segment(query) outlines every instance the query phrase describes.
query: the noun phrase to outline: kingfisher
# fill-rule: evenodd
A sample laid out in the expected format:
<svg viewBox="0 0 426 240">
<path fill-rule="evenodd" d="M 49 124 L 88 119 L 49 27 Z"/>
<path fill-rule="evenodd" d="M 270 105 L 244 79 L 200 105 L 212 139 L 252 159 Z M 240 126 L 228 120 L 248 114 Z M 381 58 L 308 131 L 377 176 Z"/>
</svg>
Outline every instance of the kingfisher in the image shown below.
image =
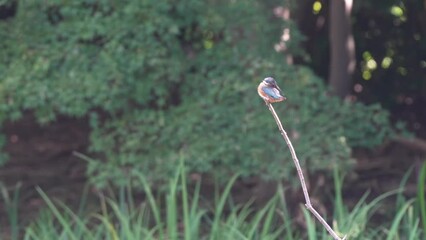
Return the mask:
<svg viewBox="0 0 426 240">
<path fill-rule="evenodd" d="M 278 86 L 274 78 L 270 77 L 266 77 L 259 85 L 257 89 L 258 91 L 259 96 L 263 98 L 266 102 L 272 103 L 279 102 L 286 100 L 286 99 L 287 98 L 282 95 L 282 91 Z"/>
</svg>

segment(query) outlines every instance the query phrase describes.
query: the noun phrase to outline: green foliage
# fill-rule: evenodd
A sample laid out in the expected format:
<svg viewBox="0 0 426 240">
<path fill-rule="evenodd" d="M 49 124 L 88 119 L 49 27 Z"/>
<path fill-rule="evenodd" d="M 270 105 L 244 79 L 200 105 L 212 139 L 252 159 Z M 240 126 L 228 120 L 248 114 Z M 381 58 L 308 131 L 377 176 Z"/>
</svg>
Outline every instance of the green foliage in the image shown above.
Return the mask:
<svg viewBox="0 0 426 240">
<path fill-rule="evenodd" d="M 272 15 L 271 6 L 275 6 L 275 1 L 233 1 L 219 0 L 202 2 L 194 0 L 174 1 L 96 1 L 81 0 L 77 1 L 20 1 L 15 17 L 0 22 L 0 32 L 5 51 L 0 52 L 0 120 L 17 120 L 27 111 L 33 111 L 40 123 L 47 123 L 59 115 L 87 117 L 91 125 L 91 150 L 99 155 L 99 160 L 89 161 L 88 174 L 92 182 L 103 187 L 109 180 L 120 186 L 134 177 L 129 169 L 135 169 L 144 173 L 150 181 L 163 181 L 173 175 L 178 159 L 184 157 L 191 172 L 213 173 L 225 179 L 239 171 L 243 176 L 260 175 L 266 178 L 289 178 L 294 172 L 290 155 L 276 128 L 274 121 L 256 92 L 256 86 L 265 76 L 274 75 L 290 100 L 276 106 L 285 128 L 294 142 L 299 158 L 311 171 L 326 170 L 338 167 L 346 169 L 350 164 L 350 148 L 354 146 L 374 147 L 392 134 L 387 114 L 378 106 L 368 106 L 343 102 L 327 95 L 321 80 L 305 68 L 285 65 L 281 54 L 275 52 L 272 46 L 277 41 L 283 24 L 292 28 L 291 54 L 301 52 L 296 47 L 301 37 L 292 23 L 283 23 Z"/>
<path fill-rule="evenodd" d="M 99 208 L 95 209 L 82 203 L 83 214 L 75 212 L 63 203 L 54 203 L 41 189 L 37 190 L 46 203 L 47 208 L 40 212 L 40 216 L 26 227 L 22 239 L 30 240 L 35 239 L 129 239 L 186 239 L 242 239 L 265 240 L 286 239 L 290 240 L 301 239 L 317 240 L 322 239 L 330 239 L 329 235 L 307 210 L 301 205 L 304 211 L 304 216 L 303 220 L 306 224 L 306 228 L 301 229 L 296 227 L 296 219 L 289 214 L 289 206 L 286 205 L 283 188 L 279 187 L 277 193 L 265 206 L 256 209 L 248 203 L 238 206 L 232 205 L 231 189 L 237 177 L 235 176 L 227 182 L 226 187 L 215 197 L 219 200 L 213 204 L 201 196 L 200 191 L 201 183 L 190 184 L 181 161 L 167 185 L 167 190 L 162 194 L 153 194 L 154 190 L 141 173 L 135 173 L 139 178 L 134 184 L 142 185 L 145 193 L 145 200 L 137 204 L 132 193 L 133 186 L 129 185 L 120 188 L 116 197 L 108 198 L 101 194 Z M 424 229 L 419 228 L 420 213 L 413 211 L 413 200 L 405 200 L 400 190 L 386 193 L 374 199 L 370 203 L 366 201 L 366 195 L 350 210 L 338 199 L 342 197 L 342 179 L 336 170 L 334 177 L 336 189 L 335 214 L 333 227 L 340 235 L 347 234 L 348 239 L 421 239 Z M 371 218 L 378 210 L 383 209 L 384 199 L 396 194 L 400 200 L 395 208 L 387 212 L 392 216 L 389 221 L 380 223 L 377 227 Z"/>
<path fill-rule="evenodd" d="M 169 176 L 175 167 L 177 159 L 181 156 L 187 159 L 191 171 L 230 175 L 234 172 L 240 172 L 244 175 L 260 174 L 266 178 L 287 177 L 292 174 L 294 169 L 289 152 L 276 127 L 272 117 L 263 103 L 255 94 L 254 89 L 258 79 L 248 82 L 239 82 L 233 90 L 222 89 L 223 99 L 216 103 L 208 103 L 211 98 L 190 102 L 166 111 L 134 112 L 116 119 L 112 119 L 101 123 L 95 119 L 94 130 L 92 136 L 93 150 L 106 153 L 112 167 L 93 161 L 94 165 L 90 168 L 90 175 L 105 168 L 105 179 L 117 174 L 117 180 L 125 176 L 129 176 L 126 170 L 128 166 L 136 167 L 153 177 Z M 310 171 L 327 170 L 338 167 L 347 169 L 350 165 L 350 148 L 355 146 L 368 147 L 376 146 L 393 134 L 387 115 L 378 105 L 366 106 L 361 104 L 343 102 L 336 98 L 327 96 L 325 86 L 309 71 L 302 68 L 297 71 L 290 69 L 280 74 L 280 79 L 284 79 L 284 89 L 288 89 L 288 101 L 275 106 L 294 144 L 299 157 L 303 161 Z M 96 175 L 101 177 L 95 181 L 103 182 L 102 176 Z M 228 80 L 230 85 L 234 80 Z"/>
<path fill-rule="evenodd" d="M 225 215 L 224 211 L 230 207 L 228 203 L 231 201 L 230 190 L 238 176 L 234 176 L 227 184 L 225 189 L 217 196 L 220 200 L 210 211 L 201 207 L 206 202 L 200 203 L 200 182 L 197 182 L 192 194 L 188 189 L 186 175 L 183 165 L 179 165 L 175 170 L 173 179 L 168 182 L 165 195 L 155 196 L 153 190 L 141 173 L 135 173 L 138 177 L 137 183 L 143 186 L 146 196 L 145 202 L 136 205 L 133 201 L 134 197 L 129 189 L 134 188 L 130 186 L 120 188 L 118 199 L 106 199 L 103 195 L 101 199 L 99 213 L 85 214 L 81 216 L 75 213 L 67 206 L 61 203 L 55 204 L 41 189 L 37 190 L 48 206 L 48 211 L 46 211 L 26 229 L 24 239 L 59 239 L 63 238 L 72 239 L 181 239 L 189 240 L 194 239 L 278 239 L 282 229 L 273 223 L 280 218 L 275 212 L 278 197 L 274 197 L 264 208 L 255 213 L 249 203 L 241 207 L 234 207 L 229 215 Z M 166 208 L 162 208 L 164 202 Z M 57 224 L 53 224 L 57 219 Z"/>
<path fill-rule="evenodd" d="M 343 201 L 342 190 L 343 179 L 340 175 L 337 169 L 334 171 L 335 193 L 333 228 L 340 236 L 347 235 L 347 239 L 405 239 L 422 239 L 425 233 L 424 229 L 420 229 L 420 219 L 421 213 L 415 210 L 415 203 L 416 199 L 406 199 L 403 194 L 406 183 L 411 172 L 407 172 L 400 185 L 400 188 L 383 194 L 367 202 L 368 192 L 358 201 L 352 209 L 348 209 Z M 319 239 L 330 239 L 329 234 L 314 218 L 306 209 L 303 209 L 307 228 L 308 239 L 314 240 Z M 387 221 L 381 220 L 377 221 L 373 217 L 376 213 L 383 214 L 385 211 Z M 396 206 L 390 206 L 384 201 L 389 199 L 392 196 L 396 196 Z"/>
</svg>

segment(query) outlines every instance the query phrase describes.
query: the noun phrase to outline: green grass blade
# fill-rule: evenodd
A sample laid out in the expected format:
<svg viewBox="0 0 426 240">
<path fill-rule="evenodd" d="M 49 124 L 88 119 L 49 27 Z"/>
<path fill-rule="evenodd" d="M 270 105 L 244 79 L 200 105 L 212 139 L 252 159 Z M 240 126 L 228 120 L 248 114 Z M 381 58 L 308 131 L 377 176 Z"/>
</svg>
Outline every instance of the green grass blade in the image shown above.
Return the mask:
<svg viewBox="0 0 426 240">
<path fill-rule="evenodd" d="M 109 239 L 115 240 L 119 240 L 120 239 L 117 232 L 118 232 L 116 228 L 115 228 L 113 223 L 110 221 L 109 217 L 102 215 L 96 215 L 96 219 L 97 217 L 103 224 L 106 229 L 106 233 L 107 232 L 110 234 L 105 236 L 106 237 Z"/>
<path fill-rule="evenodd" d="M 180 174 L 179 176 L 178 171 L 174 179 L 170 181 L 169 187 L 169 191 L 166 197 L 166 210 L 167 208 L 166 215 L 167 227 L 168 235 L 168 239 L 173 240 L 177 240 L 178 236 L 178 223 L 177 202 L 177 190 Z"/>
<path fill-rule="evenodd" d="M 189 238 L 186 240 L 196 239 L 200 239 L 200 227 L 202 223 L 202 219 L 205 215 L 207 211 L 205 210 L 199 209 L 199 204 L 201 185 L 201 181 L 197 181 L 194 192 L 192 196 L 190 213 L 189 220 L 190 218 L 190 223 L 189 227 L 190 233 Z M 185 229 L 186 231 L 186 226 Z"/>
<path fill-rule="evenodd" d="M 425 198 L 426 192 L 425 193 L 426 177 L 426 162 L 424 162 L 421 168 L 421 170 L 419 176 L 417 194 L 417 198 L 418 204 L 420 211 L 420 215 L 422 222 L 423 230 L 426 231 L 426 202 Z M 423 234 L 426 235 L 426 233 Z"/>
<path fill-rule="evenodd" d="M 152 193 L 151 189 L 148 183 L 142 174 L 138 173 L 136 173 L 136 176 L 140 179 L 138 180 L 142 183 L 143 189 L 144 187 L 145 193 L 147 198 L 154 216 L 155 221 L 159 231 L 158 233 L 160 239 L 165 239 L 164 236 L 162 229 L 163 225 L 163 223 L 161 219 L 160 212 L 159 208 Z"/>
<path fill-rule="evenodd" d="M 306 227 L 308 238 L 310 240 L 315 240 L 317 239 L 316 230 L 316 226 L 315 222 L 312 218 L 310 214 L 310 212 L 306 209 L 304 205 L 302 205 L 302 209 L 305 221 L 306 221 Z"/>
<path fill-rule="evenodd" d="M 391 240 L 398 239 L 398 229 L 400 225 L 400 223 L 405 214 L 407 210 L 411 205 L 414 201 L 415 200 L 411 200 L 405 203 L 403 207 L 399 209 L 394 219 L 391 227 L 389 230 L 386 240 Z"/>
<path fill-rule="evenodd" d="M 293 235 L 292 224 L 292 219 L 288 211 L 288 207 L 286 202 L 284 193 L 284 189 L 280 183 L 278 190 L 281 206 L 282 211 L 281 212 L 280 211 L 284 225 L 286 240 L 293 240 L 295 239 Z"/>
<path fill-rule="evenodd" d="M 230 193 L 230 191 L 234 183 L 238 177 L 240 175 L 234 175 L 228 183 L 223 192 L 215 209 L 214 218 L 213 223 L 211 229 L 211 233 L 210 240 L 213 240 L 218 239 L 219 226 L 223 211 L 226 201 Z"/>
<path fill-rule="evenodd" d="M 276 208 L 277 200 L 278 196 L 275 196 L 265 208 L 267 211 L 263 224 L 261 232 L 260 238 L 265 238 L 271 232 L 273 223 L 274 215 Z"/>
<path fill-rule="evenodd" d="M 412 166 L 404 175 L 399 185 L 399 189 L 404 189 L 408 180 L 411 175 L 413 168 Z M 406 201 L 406 200 L 403 194 L 398 194 L 396 200 L 396 209 L 398 209 L 404 205 Z"/>
<path fill-rule="evenodd" d="M 334 168 L 333 172 L 333 176 L 335 188 L 335 205 L 334 210 L 335 208 L 337 222 L 343 221 L 344 220 L 347 213 L 346 209 L 343 203 L 342 194 L 342 187 L 343 177 L 340 177 L 339 171 L 338 168 Z"/>
<path fill-rule="evenodd" d="M 68 234 L 66 235 L 70 237 L 69 238 L 74 240 L 78 240 L 71 228 L 71 226 L 69 220 L 67 220 L 63 214 L 62 215 L 58 209 L 48 197 L 41 189 L 40 187 L 36 187 L 37 192 L 38 192 L 43 199 L 45 201 L 49 208 L 60 223 L 64 230 L 64 234 Z"/>
<path fill-rule="evenodd" d="M 191 213 L 189 212 L 188 193 L 186 179 L 187 179 L 184 162 L 184 158 L 182 156 L 180 159 L 180 168 L 179 166 L 182 191 L 182 205 L 184 228 L 184 239 L 187 240 L 191 240 L 191 233 L 193 228 L 190 221 L 190 217 Z M 198 194 L 196 194 L 196 198 L 194 199 L 195 203 L 195 208 L 197 203 L 198 205 Z"/>
<path fill-rule="evenodd" d="M 10 239 L 13 240 L 18 240 L 19 234 L 18 207 L 19 209 L 19 196 L 21 184 L 20 182 L 16 184 L 14 188 L 12 197 L 10 197 L 6 187 L 2 184 L 0 184 L 0 189 L 2 197 L 4 201 L 4 205 L 10 227 L 10 233 L 11 231 Z"/>
</svg>

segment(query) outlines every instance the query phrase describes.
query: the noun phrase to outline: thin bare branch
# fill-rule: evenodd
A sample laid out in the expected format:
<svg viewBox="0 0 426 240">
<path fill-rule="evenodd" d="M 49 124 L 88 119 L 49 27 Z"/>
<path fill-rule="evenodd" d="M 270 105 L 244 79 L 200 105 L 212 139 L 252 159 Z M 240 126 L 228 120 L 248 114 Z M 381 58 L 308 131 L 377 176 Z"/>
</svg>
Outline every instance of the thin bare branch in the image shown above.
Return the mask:
<svg viewBox="0 0 426 240">
<path fill-rule="evenodd" d="M 332 237 L 336 240 L 345 240 L 346 236 L 340 238 L 328 224 L 321 216 L 313 207 L 310 200 L 304 177 L 303 172 L 296 154 L 291 142 L 287 134 L 282 125 L 280 120 L 275 111 L 271 103 L 265 101 L 266 104 L 273 116 L 275 120 L 279 130 L 282 136 L 286 142 L 291 154 L 294 163 L 296 167 L 306 203 L 305 204 L 306 207 L 318 220 L 326 229 Z"/>
</svg>

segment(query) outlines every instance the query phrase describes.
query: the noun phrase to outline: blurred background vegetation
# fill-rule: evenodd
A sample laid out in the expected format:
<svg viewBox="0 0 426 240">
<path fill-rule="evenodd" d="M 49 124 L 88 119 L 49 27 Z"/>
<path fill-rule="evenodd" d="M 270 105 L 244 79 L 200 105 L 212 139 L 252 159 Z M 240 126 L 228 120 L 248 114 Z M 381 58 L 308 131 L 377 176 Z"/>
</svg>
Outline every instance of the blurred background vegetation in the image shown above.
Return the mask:
<svg viewBox="0 0 426 240">
<path fill-rule="evenodd" d="M 277 131 L 274 121 L 256 92 L 257 85 L 265 76 L 274 76 L 289 100 L 275 106 L 307 173 L 316 176 L 324 174 L 328 178 L 334 169 L 353 175 L 362 159 L 393 153 L 389 148 L 407 147 L 415 151 L 402 156 L 404 173 L 410 166 L 418 166 L 424 159 L 424 146 L 426 114 L 426 5 L 422 0 L 356 1 L 305 0 L 301 1 L 255 0 L 234 1 L 228 0 L 163 0 L 159 1 L 113 0 L 34 1 L 0 0 L 0 120 L 3 126 L 1 163 L 5 172 L 20 158 L 21 176 L 36 166 L 53 171 L 51 156 L 57 163 L 65 160 L 81 162 L 72 152 L 83 152 L 87 163 L 82 170 L 88 181 L 100 189 L 110 186 L 123 187 L 142 173 L 151 183 L 163 184 L 173 177 L 180 160 L 184 159 L 188 173 L 227 179 L 239 172 L 244 179 L 259 177 L 264 180 L 285 180 L 297 183 L 290 155 Z M 34 154 L 18 155 L 30 145 L 38 150 Z M 67 145 L 78 142 L 77 147 L 64 147 L 57 143 L 58 138 Z M 372 168 L 378 171 L 389 164 L 380 162 Z M 41 135 L 55 143 L 48 146 L 41 141 Z M 75 131 L 83 133 L 84 138 L 75 138 Z M 390 176 L 399 181 L 403 174 Z M 16 177 L 5 181 L 16 182 Z M 65 128 L 56 127 L 65 122 Z M 22 142 L 24 147 L 14 148 Z"/>
</svg>

